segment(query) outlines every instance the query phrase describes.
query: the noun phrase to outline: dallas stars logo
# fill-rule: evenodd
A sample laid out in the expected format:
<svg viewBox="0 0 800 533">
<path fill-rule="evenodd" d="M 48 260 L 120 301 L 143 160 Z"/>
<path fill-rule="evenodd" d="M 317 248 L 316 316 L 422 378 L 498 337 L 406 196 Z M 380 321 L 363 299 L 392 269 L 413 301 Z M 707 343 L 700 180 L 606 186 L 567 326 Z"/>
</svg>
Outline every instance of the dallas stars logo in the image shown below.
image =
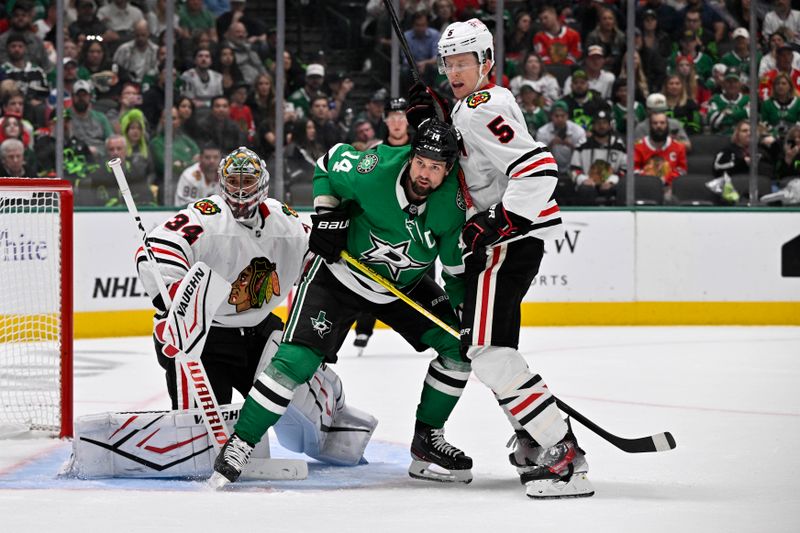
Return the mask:
<svg viewBox="0 0 800 533">
<path fill-rule="evenodd" d="M 393 244 L 383 240 L 370 233 L 370 239 L 373 247 L 362 253 L 360 259 L 369 263 L 385 265 L 389 271 L 392 278 L 396 281 L 402 271 L 409 269 L 414 269 L 427 268 L 427 264 L 414 260 L 408 253 L 411 241 L 405 241 L 397 244 Z"/>
<path fill-rule="evenodd" d="M 314 330 L 322 338 L 331 331 L 332 322 L 326 319 L 326 312 L 321 310 L 316 318 L 311 318 L 311 323 Z"/>
</svg>

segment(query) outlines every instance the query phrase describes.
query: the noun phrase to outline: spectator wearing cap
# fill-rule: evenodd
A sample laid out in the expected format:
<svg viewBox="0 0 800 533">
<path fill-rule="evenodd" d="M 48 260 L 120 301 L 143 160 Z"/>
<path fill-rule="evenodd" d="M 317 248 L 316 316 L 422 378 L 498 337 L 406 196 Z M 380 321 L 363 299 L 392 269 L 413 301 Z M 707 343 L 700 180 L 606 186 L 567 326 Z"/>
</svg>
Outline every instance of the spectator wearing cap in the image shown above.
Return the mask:
<svg viewBox="0 0 800 533">
<path fill-rule="evenodd" d="M 669 75 L 665 82 L 663 92 L 667 102 L 668 109 L 666 112 L 668 116 L 679 121 L 685 130 L 690 135 L 700 134 L 702 130 L 702 119 L 698 105 L 689 95 L 682 78 L 676 74 Z"/>
<path fill-rule="evenodd" d="M 402 146 L 410 143 L 410 139 L 408 121 L 406 115 L 408 104 L 406 98 L 392 98 L 386 101 L 384 109 L 384 121 L 386 125 L 387 131 L 386 137 L 383 139 L 383 143 L 389 146 Z"/>
<path fill-rule="evenodd" d="M 245 143 L 245 136 L 241 131 L 238 125 L 230 117 L 230 101 L 226 96 L 220 95 L 213 99 L 211 105 L 211 112 L 205 119 L 200 122 L 199 135 L 200 144 L 214 144 L 220 147 L 226 153 L 230 152 Z"/>
<path fill-rule="evenodd" d="M 312 98 L 310 108 L 309 118 L 313 121 L 316 132 L 316 139 L 326 151 L 336 144 L 342 141 L 342 135 L 340 129 L 330 118 L 330 109 L 328 97 L 320 93 Z"/>
<path fill-rule="evenodd" d="M 32 25 L 34 9 L 31 3 L 27 0 L 19 0 L 11 6 L 9 21 L 9 30 L 0 35 L 0 64 L 5 63 L 9 60 L 8 40 L 13 35 L 22 35 L 25 41 L 25 60 L 41 68 L 47 73 L 52 67 L 42 39 L 36 35 Z"/>
<path fill-rule="evenodd" d="M 117 40 L 113 34 L 108 40 L 113 41 L 119 40 L 126 41 L 130 36 L 133 28 L 136 23 L 144 19 L 144 14 L 139 8 L 129 3 L 129 0 L 112 0 L 99 8 L 97 12 L 98 17 L 110 30 L 116 34 Z"/>
<path fill-rule="evenodd" d="M 708 113 L 708 121 L 712 132 L 720 134 L 731 134 L 735 125 L 740 121 L 749 117 L 749 97 L 741 93 L 741 83 L 739 70 L 732 67 L 727 69 L 724 79 L 722 93 L 715 95 L 711 98 Z"/>
<path fill-rule="evenodd" d="M 740 27 L 735 29 L 731 34 L 733 45 L 732 49 L 722 56 L 720 62 L 727 67 L 731 67 L 738 68 L 741 73 L 742 83 L 746 85 L 750 79 L 748 75 L 750 60 L 750 36 L 748 30 Z M 761 61 L 761 54 L 757 51 L 757 62 Z"/>
<path fill-rule="evenodd" d="M 36 66 L 26 59 L 26 53 L 27 43 L 23 35 L 19 33 L 14 32 L 6 38 L 7 56 L 8 60 L 0 66 L 0 78 L 14 80 L 22 93 L 28 95 L 28 87 L 33 83 L 37 84 L 42 87 L 47 91 L 47 83 L 44 72 L 40 67 Z"/>
<path fill-rule="evenodd" d="M 800 123 L 800 99 L 789 75 L 785 73 L 779 73 L 773 78 L 772 87 L 772 95 L 764 101 L 761 107 L 761 118 L 770 128 L 771 134 L 776 137 L 782 137 L 794 125 Z"/>
<path fill-rule="evenodd" d="M 611 107 L 612 119 L 612 125 L 615 130 L 624 136 L 627 129 L 627 114 L 628 110 L 627 95 L 627 79 L 622 77 L 616 79 L 613 91 L 613 102 Z M 645 108 L 637 97 L 634 101 L 634 125 L 638 124 L 646 118 L 646 112 Z"/>
<path fill-rule="evenodd" d="M 590 129 L 593 116 L 605 105 L 605 101 L 600 93 L 590 87 L 587 73 L 582 68 L 574 71 L 565 88 L 566 95 L 561 100 L 567 104 L 569 111 L 570 119 L 582 127 L 586 130 Z"/>
<path fill-rule="evenodd" d="M 784 28 L 778 30 L 769 36 L 769 52 L 762 57 L 759 65 L 758 74 L 760 78 L 767 74 L 767 72 L 776 68 L 777 64 L 777 58 L 779 50 L 785 47 L 790 43 Z M 800 68 L 800 53 L 792 50 L 792 64 L 793 68 Z"/>
<path fill-rule="evenodd" d="M 634 144 L 634 170 L 636 174 L 645 175 L 652 175 L 660 177 L 666 186 L 670 186 L 675 178 L 687 172 L 686 150 L 684 145 L 673 139 L 669 132 L 668 118 L 664 112 L 654 112 L 648 117 L 649 133 Z"/>
<path fill-rule="evenodd" d="M 225 41 L 231 48 L 236 58 L 236 64 L 241 72 L 245 82 L 249 84 L 253 83 L 257 76 L 267 71 L 257 52 L 253 49 L 253 45 L 248 42 L 247 37 L 247 29 L 243 23 L 239 22 L 234 22 L 230 26 L 225 34 Z"/>
<path fill-rule="evenodd" d="M 800 69 L 796 68 L 792 63 L 794 51 L 789 45 L 783 45 L 776 51 L 776 67 L 768 71 L 760 78 L 759 91 L 759 95 L 763 100 L 771 96 L 772 83 L 776 76 L 780 73 L 786 74 L 792 81 L 795 90 L 800 91 Z"/>
<path fill-rule="evenodd" d="M 710 55 L 717 58 L 717 43 L 726 39 L 726 25 L 718 11 L 705 0 L 687 0 L 686 6 L 677 13 L 682 21 L 681 33 L 690 31 L 696 34 Z"/>
<path fill-rule="evenodd" d="M 589 88 L 597 92 L 603 100 L 610 100 L 615 77 L 613 73 L 603 69 L 605 62 L 603 48 L 598 45 L 593 45 L 588 47 L 583 70 L 586 74 Z M 565 95 L 570 94 L 572 83 L 572 75 L 565 82 Z"/>
<path fill-rule="evenodd" d="M 535 137 L 537 130 L 543 126 L 548 122 L 549 118 L 544 108 L 544 98 L 535 84 L 528 80 L 522 82 L 519 91 L 519 105 L 524 117 L 528 131 L 532 137 Z"/>
<path fill-rule="evenodd" d="M 545 64 L 559 64 L 574 65 L 581 59 L 582 55 L 581 37 L 574 29 L 560 23 L 556 9 L 551 6 L 544 6 L 539 15 L 539 20 L 543 29 L 534 35 L 533 41 L 534 49 L 543 60 Z"/>
<path fill-rule="evenodd" d="M 105 155 L 105 140 L 114 133 L 112 127 L 105 115 L 92 108 L 93 88 L 91 82 L 84 80 L 79 80 L 73 85 L 72 106 L 72 131 L 76 138 L 86 143 L 95 157 L 99 159 Z"/>
<path fill-rule="evenodd" d="M 7 177 L 32 177 L 36 175 L 25 167 L 24 146 L 20 140 L 14 138 L 10 138 L 0 142 L 0 175 Z"/>
<path fill-rule="evenodd" d="M 354 86 L 354 81 L 343 72 L 334 72 L 327 77 L 328 92 L 331 96 L 330 105 L 330 117 L 334 122 L 338 121 L 343 110 L 352 107 L 352 103 L 349 101 L 348 97 Z"/>
<path fill-rule="evenodd" d="M 575 149 L 572 155 L 570 166 L 571 177 L 574 181 L 578 205 L 594 205 L 611 203 L 616 194 L 616 188 L 620 177 L 625 175 L 626 165 L 626 149 L 622 138 L 613 132 L 611 122 L 611 114 L 609 109 L 604 108 L 599 110 L 593 118 L 591 131 L 592 135 Z"/>
<path fill-rule="evenodd" d="M 574 149 L 584 143 L 586 139 L 586 134 L 583 128 L 569 119 L 569 108 L 564 101 L 557 101 L 550 110 L 550 121 L 536 132 L 535 139 L 548 146 L 557 162 L 560 176 L 568 176 L 570 163 Z"/>
<path fill-rule="evenodd" d="M 662 93 L 654 93 L 649 95 L 646 101 L 646 107 L 647 117 L 641 122 L 637 124 L 634 133 L 635 140 L 640 140 L 650 133 L 650 122 L 649 117 L 654 114 L 659 113 L 666 114 L 669 109 L 666 98 Z M 684 145 L 688 152 L 691 148 L 691 142 L 685 130 L 680 122 L 673 118 L 668 117 L 668 132 L 673 140 Z"/>
<path fill-rule="evenodd" d="M 192 99 L 196 107 L 201 108 L 206 108 L 210 106 L 211 99 L 216 96 L 224 93 L 222 74 L 211 69 L 212 61 L 212 56 L 210 50 L 206 48 L 199 48 L 195 51 L 194 58 L 194 67 L 184 71 L 181 75 L 181 79 L 183 83 L 181 89 L 181 94 Z"/>
<path fill-rule="evenodd" d="M 603 7 L 599 10 L 597 27 L 587 35 L 584 43 L 588 51 L 591 47 L 596 46 L 601 47 L 604 60 L 604 65 L 605 69 L 611 72 L 617 72 L 620 66 L 620 62 L 626 46 L 624 33 L 619 29 L 615 12 L 609 8 Z"/>
<path fill-rule="evenodd" d="M 709 80 L 711 76 L 711 72 L 714 62 L 711 56 L 704 52 L 703 44 L 696 32 L 686 31 L 681 36 L 678 49 L 673 52 L 668 62 L 670 69 L 674 71 L 679 56 L 687 57 L 691 59 L 694 65 L 695 71 L 701 83 L 705 80 Z"/>
<path fill-rule="evenodd" d="M 307 65 L 305 76 L 305 85 L 291 94 L 287 100 L 294 105 L 300 116 L 308 116 L 310 109 L 311 99 L 316 95 L 321 92 L 321 90 L 325 75 L 325 69 L 321 64 L 314 63 Z"/>
<path fill-rule="evenodd" d="M 763 22 L 762 31 L 763 35 L 770 35 L 782 27 L 789 42 L 800 45 L 800 10 L 792 9 L 792 2 L 789 0 L 774 0 L 774 9 L 766 14 Z"/>
<path fill-rule="evenodd" d="M 529 51 L 525 56 L 522 73 L 511 80 L 509 85 L 510 89 L 515 96 L 519 96 L 521 88 L 524 82 L 530 82 L 534 87 L 544 98 L 544 104 L 547 108 L 554 102 L 561 98 L 562 94 L 562 90 L 556 78 L 545 71 L 542 60 L 535 51 Z"/>
<path fill-rule="evenodd" d="M 352 127 L 348 138 L 355 138 L 356 126 L 355 122 L 362 120 L 366 120 L 370 122 L 375 136 L 379 139 L 386 137 L 386 125 L 383 120 L 383 112 L 388 95 L 386 89 L 378 89 L 371 97 L 367 103 L 364 110 L 355 117 L 356 120 Z"/>
<path fill-rule="evenodd" d="M 657 14 L 655 10 L 648 8 L 642 12 L 642 21 L 641 34 L 643 47 L 656 52 L 661 58 L 665 58 L 669 57 L 672 51 L 673 40 L 671 36 L 663 30 Z"/>
<path fill-rule="evenodd" d="M 637 25 L 641 27 L 643 19 L 644 13 L 649 10 L 655 12 L 659 22 L 661 29 L 669 35 L 676 33 L 679 29 L 681 20 L 675 8 L 663 0 L 647 0 L 637 8 L 637 12 L 636 19 Z"/>
<path fill-rule="evenodd" d="M 186 0 L 185 4 L 181 5 L 178 10 L 178 14 L 181 27 L 188 32 L 192 37 L 199 33 L 206 32 L 210 34 L 212 41 L 216 42 L 218 38 L 214 16 L 205 6 L 202 0 Z"/>
<path fill-rule="evenodd" d="M 437 72 L 436 66 L 438 54 L 438 43 L 440 36 L 439 31 L 429 27 L 429 20 L 427 11 L 413 13 L 412 20 L 412 28 L 404 33 L 405 38 L 408 43 L 411 54 L 416 64 L 417 69 L 426 85 L 433 85 Z M 407 64 L 407 61 L 403 55 L 404 69 L 407 74 L 410 68 Z M 401 79 L 409 79 L 408 74 Z"/>
<path fill-rule="evenodd" d="M 68 29 L 69 35 L 72 40 L 78 40 L 79 36 L 98 36 L 102 37 L 106 40 L 111 41 L 112 37 L 111 32 L 106 24 L 99 19 L 97 15 L 97 6 L 95 0 L 77 0 L 77 19 L 69 25 Z M 119 39 L 115 33 L 114 33 L 113 40 Z"/>
<path fill-rule="evenodd" d="M 132 80 L 141 84 L 145 76 L 154 76 L 158 65 L 157 55 L 159 46 L 150 41 L 150 31 L 148 23 L 144 18 L 133 24 L 133 40 L 120 45 L 114 54 L 113 62 L 128 71 Z"/>
</svg>

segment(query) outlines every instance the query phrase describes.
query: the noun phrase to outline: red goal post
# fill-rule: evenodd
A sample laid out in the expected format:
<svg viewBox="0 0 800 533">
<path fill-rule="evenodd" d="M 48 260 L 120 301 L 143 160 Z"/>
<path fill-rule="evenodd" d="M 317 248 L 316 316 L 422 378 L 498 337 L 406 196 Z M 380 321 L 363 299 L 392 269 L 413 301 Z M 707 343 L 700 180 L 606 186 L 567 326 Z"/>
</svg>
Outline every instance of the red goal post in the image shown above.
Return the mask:
<svg viewBox="0 0 800 533">
<path fill-rule="evenodd" d="M 42 431 L 61 437 L 71 437 L 73 432 L 73 195 L 71 183 L 61 179 L 17 178 L 0 178 L 0 304 L 0 425 Z"/>
</svg>

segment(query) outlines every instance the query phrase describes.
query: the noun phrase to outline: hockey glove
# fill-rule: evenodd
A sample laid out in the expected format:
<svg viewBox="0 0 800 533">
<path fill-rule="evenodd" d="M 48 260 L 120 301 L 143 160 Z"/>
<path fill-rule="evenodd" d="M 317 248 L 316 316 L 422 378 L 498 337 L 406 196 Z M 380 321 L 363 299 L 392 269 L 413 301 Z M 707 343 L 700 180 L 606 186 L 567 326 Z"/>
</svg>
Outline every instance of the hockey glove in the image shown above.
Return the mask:
<svg viewBox="0 0 800 533">
<path fill-rule="evenodd" d="M 524 232 L 530 222 L 523 217 L 507 211 L 501 203 L 496 203 L 485 211 L 476 214 L 467 221 L 462 232 L 462 238 L 468 251 L 474 252 L 479 249 L 490 246 L 502 240 Z"/>
<path fill-rule="evenodd" d="M 409 90 L 409 103 L 406 112 L 407 119 L 410 125 L 416 130 L 424 120 L 431 118 L 437 118 L 437 108 L 441 109 L 444 122 L 450 123 L 450 107 L 446 99 L 420 81 L 416 81 Z"/>
<path fill-rule="evenodd" d="M 319 213 L 311 216 L 313 226 L 309 238 L 309 250 L 321 257 L 328 263 L 333 263 L 339 260 L 342 251 L 346 248 L 349 225 L 349 217 L 343 210 L 333 210 Z"/>
</svg>

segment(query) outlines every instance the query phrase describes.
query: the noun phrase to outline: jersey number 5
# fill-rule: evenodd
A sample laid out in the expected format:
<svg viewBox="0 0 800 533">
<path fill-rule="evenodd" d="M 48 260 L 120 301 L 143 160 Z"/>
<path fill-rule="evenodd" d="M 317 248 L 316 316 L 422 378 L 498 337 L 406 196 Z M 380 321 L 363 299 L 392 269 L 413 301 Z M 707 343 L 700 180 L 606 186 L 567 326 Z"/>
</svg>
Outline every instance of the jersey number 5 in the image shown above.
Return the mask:
<svg viewBox="0 0 800 533">
<path fill-rule="evenodd" d="M 186 225 L 189 221 L 188 216 L 182 213 L 180 213 L 171 220 L 164 224 L 164 227 L 168 229 L 176 232 L 180 231 L 186 241 L 191 245 L 194 243 L 203 231 L 202 227 L 198 225 Z"/>
<path fill-rule="evenodd" d="M 504 123 L 504 118 L 499 115 L 487 124 L 488 129 L 496 136 L 501 143 L 505 144 L 511 141 L 514 137 L 514 131 L 508 124 Z"/>
</svg>

